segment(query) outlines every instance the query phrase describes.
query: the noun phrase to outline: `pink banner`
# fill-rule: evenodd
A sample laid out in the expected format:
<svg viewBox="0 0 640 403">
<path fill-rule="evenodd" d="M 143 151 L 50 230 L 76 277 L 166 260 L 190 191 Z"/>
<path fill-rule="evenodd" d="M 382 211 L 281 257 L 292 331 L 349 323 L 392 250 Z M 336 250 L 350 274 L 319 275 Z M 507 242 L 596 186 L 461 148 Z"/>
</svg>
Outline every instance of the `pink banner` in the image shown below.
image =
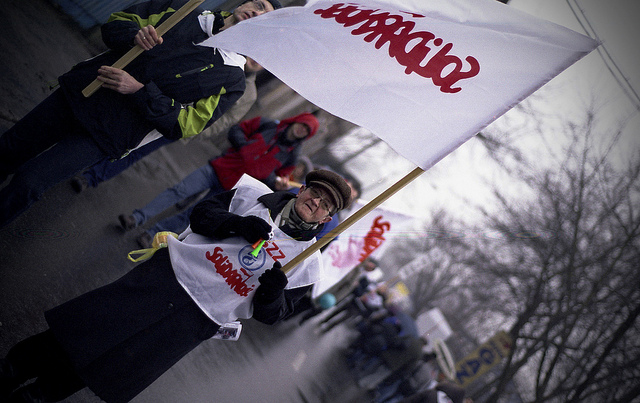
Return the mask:
<svg viewBox="0 0 640 403">
<path fill-rule="evenodd" d="M 378 207 L 355 223 L 344 232 L 325 249 L 322 254 L 323 267 L 321 280 L 314 285 L 313 296 L 316 297 L 337 282 L 359 263 L 369 256 L 379 258 L 394 237 L 403 236 L 406 225 L 410 223 L 413 217 L 379 207 Z M 360 209 L 363 204 L 357 202 L 354 207 L 354 211 Z"/>
</svg>

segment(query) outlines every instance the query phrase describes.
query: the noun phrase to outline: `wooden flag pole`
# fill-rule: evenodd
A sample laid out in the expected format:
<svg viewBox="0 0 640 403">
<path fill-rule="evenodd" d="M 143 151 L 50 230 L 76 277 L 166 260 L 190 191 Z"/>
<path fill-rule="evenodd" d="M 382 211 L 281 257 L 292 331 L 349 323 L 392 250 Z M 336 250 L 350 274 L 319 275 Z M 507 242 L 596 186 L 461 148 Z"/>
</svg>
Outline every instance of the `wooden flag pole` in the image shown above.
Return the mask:
<svg viewBox="0 0 640 403">
<path fill-rule="evenodd" d="M 156 28 L 157 36 L 162 36 L 170 29 L 203 2 L 205 0 L 191 0 L 176 11 L 165 21 Z M 138 56 L 142 53 L 143 49 L 138 45 L 136 45 L 113 64 L 112 67 L 122 69 Z M 101 87 L 102 82 L 96 79 L 81 92 L 85 97 L 89 97 Z"/>
<path fill-rule="evenodd" d="M 418 167 L 397 182 L 342 222 L 339 225 L 302 252 L 282 267 L 282 270 L 286 273 L 303 261 L 312 254 L 333 240 L 337 236 L 352 225 L 381 204 L 393 195 L 424 172 L 426 172 Z"/>
</svg>

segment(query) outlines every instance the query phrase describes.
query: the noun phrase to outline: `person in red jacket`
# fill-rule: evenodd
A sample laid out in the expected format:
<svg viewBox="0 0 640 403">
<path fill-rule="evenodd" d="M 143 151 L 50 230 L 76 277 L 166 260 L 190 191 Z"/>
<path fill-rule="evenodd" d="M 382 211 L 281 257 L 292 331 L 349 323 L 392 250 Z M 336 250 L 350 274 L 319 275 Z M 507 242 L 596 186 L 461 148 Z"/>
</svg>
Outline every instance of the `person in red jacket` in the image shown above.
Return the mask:
<svg viewBox="0 0 640 403">
<path fill-rule="evenodd" d="M 285 190 L 288 186 L 288 181 L 281 179 L 288 177 L 295 167 L 303 141 L 311 137 L 317 132 L 319 125 L 317 118 L 312 113 L 303 113 L 279 122 L 261 117 L 246 120 L 232 127 L 228 133 L 228 138 L 232 146 L 226 153 L 210 161 L 204 166 L 194 171 L 177 184 L 161 193 L 144 207 L 135 210 L 129 215 L 123 214 L 118 217 L 121 225 L 126 231 L 136 228 L 155 216 L 185 199 L 209 189 L 206 198 L 232 188 L 243 174 L 247 174 L 263 182 L 273 190 Z M 150 247 L 154 234 L 161 231 L 181 232 L 188 226 L 191 209 L 187 209 L 178 214 L 165 219 L 157 223 L 138 237 L 138 243 L 145 248 Z"/>
</svg>

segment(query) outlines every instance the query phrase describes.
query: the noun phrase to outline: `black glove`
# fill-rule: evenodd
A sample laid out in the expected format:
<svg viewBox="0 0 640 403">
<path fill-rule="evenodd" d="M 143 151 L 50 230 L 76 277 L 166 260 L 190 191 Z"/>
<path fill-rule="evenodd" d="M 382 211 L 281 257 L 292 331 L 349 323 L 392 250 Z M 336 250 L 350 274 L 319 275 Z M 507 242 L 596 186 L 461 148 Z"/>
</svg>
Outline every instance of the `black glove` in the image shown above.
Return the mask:
<svg viewBox="0 0 640 403">
<path fill-rule="evenodd" d="M 245 238 L 248 242 L 252 244 L 262 239 L 267 240 L 270 238 L 271 226 L 264 220 L 256 216 L 236 216 L 228 220 L 229 230 L 236 234 Z"/>
<path fill-rule="evenodd" d="M 272 301 L 278 298 L 285 288 L 288 283 L 288 280 L 285 273 L 281 269 L 282 265 L 278 262 L 275 262 L 272 268 L 265 271 L 258 279 L 261 285 L 258 289 L 259 295 L 266 301 Z"/>
</svg>

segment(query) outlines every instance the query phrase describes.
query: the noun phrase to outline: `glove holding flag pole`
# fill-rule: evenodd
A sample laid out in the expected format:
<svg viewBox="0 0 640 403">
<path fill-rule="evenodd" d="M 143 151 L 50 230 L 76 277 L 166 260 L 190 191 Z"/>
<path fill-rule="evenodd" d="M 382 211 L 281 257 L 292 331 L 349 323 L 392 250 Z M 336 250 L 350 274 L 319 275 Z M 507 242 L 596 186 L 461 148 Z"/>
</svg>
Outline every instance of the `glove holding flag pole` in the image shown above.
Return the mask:
<svg viewBox="0 0 640 403">
<path fill-rule="evenodd" d="M 256 292 L 256 298 L 260 299 L 265 303 L 275 302 L 283 293 L 288 281 L 286 274 L 281 269 L 282 265 L 278 262 L 275 262 L 272 268 L 265 271 L 258 279 L 260 285 Z"/>
<path fill-rule="evenodd" d="M 254 245 L 262 240 L 268 240 L 272 235 L 272 230 L 270 225 L 264 220 L 255 216 L 234 216 L 227 220 L 225 224 L 230 232 L 230 234 L 241 236 L 250 243 Z"/>
</svg>

